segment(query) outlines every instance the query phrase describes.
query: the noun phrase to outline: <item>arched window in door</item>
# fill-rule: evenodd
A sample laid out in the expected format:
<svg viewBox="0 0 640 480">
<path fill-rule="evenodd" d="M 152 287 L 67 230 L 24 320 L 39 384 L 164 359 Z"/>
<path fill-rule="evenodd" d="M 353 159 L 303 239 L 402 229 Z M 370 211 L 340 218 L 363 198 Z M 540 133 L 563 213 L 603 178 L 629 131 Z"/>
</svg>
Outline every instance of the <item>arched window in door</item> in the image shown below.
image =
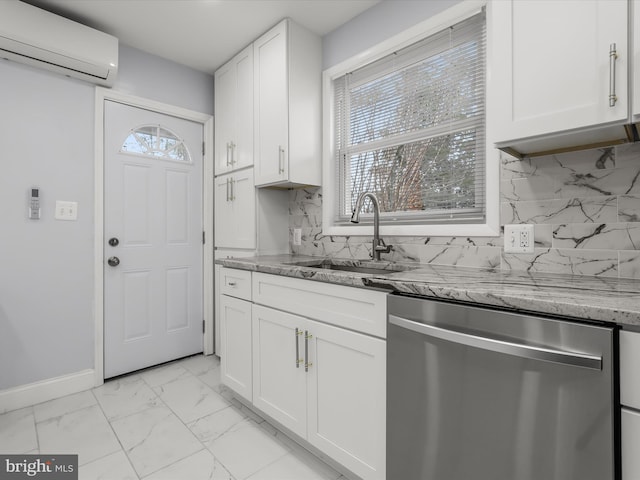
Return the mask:
<svg viewBox="0 0 640 480">
<path fill-rule="evenodd" d="M 168 160 L 191 163 L 191 158 L 185 144 L 182 139 L 169 130 L 159 125 L 143 125 L 132 130 L 123 143 L 119 152 L 131 154 L 146 156 Z"/>
</svg>

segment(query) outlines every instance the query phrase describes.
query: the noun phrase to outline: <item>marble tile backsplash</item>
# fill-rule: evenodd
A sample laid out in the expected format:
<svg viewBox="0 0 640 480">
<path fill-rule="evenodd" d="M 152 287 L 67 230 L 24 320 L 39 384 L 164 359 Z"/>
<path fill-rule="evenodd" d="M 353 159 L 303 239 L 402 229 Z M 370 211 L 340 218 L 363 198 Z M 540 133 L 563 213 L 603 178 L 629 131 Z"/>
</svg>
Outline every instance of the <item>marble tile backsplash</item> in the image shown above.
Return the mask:
<svg viewBox="0 0 640 480">
<path fill-rule="evenodd" d="M 501 224 L 534 223 L 535 249 L 534 254 L 506 254 L 502 251 L 503 237 L 384 237 L 395 249 L 387 258 L 396 261 L 408 260 L 434 264 L 512 270 L 640 279 L 640 143 L 553 155 L 520 160 L 505 154 L 501 156 Z M 289 228 L 302 228 L 302 246 L 290 245 L 291 253 L 298 254 L 365 259 L 369 257 L 371 236 L 323 236 L 322 231 L 322 188 L 291 189 L 289 207 Z"/>
</svg>

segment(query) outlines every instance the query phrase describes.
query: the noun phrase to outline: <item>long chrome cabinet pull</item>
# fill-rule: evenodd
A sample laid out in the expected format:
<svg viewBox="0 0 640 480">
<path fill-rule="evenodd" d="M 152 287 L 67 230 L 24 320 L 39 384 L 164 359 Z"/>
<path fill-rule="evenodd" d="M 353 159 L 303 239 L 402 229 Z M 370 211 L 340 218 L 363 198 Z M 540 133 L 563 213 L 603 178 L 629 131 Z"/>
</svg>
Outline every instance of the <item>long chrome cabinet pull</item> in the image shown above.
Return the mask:
<svg viewBox="0 0 640 480">
<path fill-rule="evenodd" d="M 609 58 L 610 62 L 609 67 L 610 67 L 609 104 L 610 107 L 614 107 L 617 101 L 617 97 L 615 88 L 616 76 L 616 61 L 618 57 L 616 46 L 616 43 L 612 43 L 610 46 Z"/>
<path fill-rule="evenodd" d="M 285 169 L 284 168 L 284 156 L 285 152 L 284 148 L 280 145 L 278 146 L 279 150 L 278 154 L 279 156 L 279 169 L 278 173 L 280 174 L 284 173 Z"/>
<path fill-rule="evenodd" d="M 230 187 L 231 185 L 230 194 L 230 200 L 233 201 L 235 200 L 235 191 L 234 193 L 235 188 L 234 185 L 236 182 L 232 177 L 230 180 Z"/>
<path fill-rule="evenodd" d="M 231 167 L 232 166 L 236 163 L 235 155 L 236 145 L 232 140 L 230 143 L 231 154 L 230 163 Z"/>
<path fill-rule="evenodd" d="M 308 361 L 308 342 L 312 337 L 312 335 L 308 333 L 309 332 L 305 330 L 305 372 L 308 372 L 309 367 L 313 365 L 312 363 Z"/>
<path fill-rule="evenodd" d="M 226 200 L 227 202 L 230 201 L 229 186 L 230 185 L 229 178 L 227 178 L 226 181 Z"/>
<path fill-rule="evenodd" d="M 229 153 L 230 149 L 230 142 L 227 142 L 226 145 L 226 166 L 230 166 L 230 157 Z"/>
<path fill-rule="evenodd" d="M 480 349 L 531 359 L 597 370 L 602 370 L 602 357 L 600 356 L 521 344 L 494 339 L 434 326 L 417 322 L 393 315 L 389 315 L 389 323 L 405 328 L 424 335 Z"/>
<path fill-rule="evenodd" d="M 301 363 L 303 362 L 299 355 L 299 337 L 302 335 L 303 331 L 297 328 L 295 330 L 295 347 L 296 351 L 295 356 L 295 360 L 296 368 L 299 368 Z"/>
</svg>

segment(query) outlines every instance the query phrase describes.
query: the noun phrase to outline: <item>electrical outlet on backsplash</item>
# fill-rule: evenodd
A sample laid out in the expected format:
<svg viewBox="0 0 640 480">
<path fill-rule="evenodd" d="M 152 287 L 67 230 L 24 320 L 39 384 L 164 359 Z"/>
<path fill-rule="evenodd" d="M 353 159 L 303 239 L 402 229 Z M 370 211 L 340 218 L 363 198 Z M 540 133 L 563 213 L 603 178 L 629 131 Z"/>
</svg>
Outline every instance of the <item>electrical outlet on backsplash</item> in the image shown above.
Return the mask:
<svg viewBox="0 0 640 480">
<path fill-rule="evenodd" d="M 534 254 L 503 253 L 503 237 L 384 237 L 387 242 L 394 245 L 394 251 L 385 258 L 396 261 L 416 261 L 433 264 L 536 272 L 563 273 L 604 277 L 640 279 L 640 143 L 522 159 L 518 159 L 501 153 L 501 224 L 534 224 Z M 322 188 L 291 189 L 289 204 L 289 229 L 300 228 L 302 232 L 301 245 L 290 245 L 291 253 L 298 254 L 362 259 L 370 257 L 371 236 L 322 236 Z"/>
</svg>

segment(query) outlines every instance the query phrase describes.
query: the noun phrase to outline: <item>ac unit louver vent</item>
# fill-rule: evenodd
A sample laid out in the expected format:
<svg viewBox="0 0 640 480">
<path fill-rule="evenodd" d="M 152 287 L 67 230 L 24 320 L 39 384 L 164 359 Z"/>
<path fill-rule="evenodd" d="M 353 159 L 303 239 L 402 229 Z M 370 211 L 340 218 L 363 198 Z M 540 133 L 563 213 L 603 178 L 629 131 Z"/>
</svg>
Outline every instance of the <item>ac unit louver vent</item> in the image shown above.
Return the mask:
<svg viewBox="0 0 640 480">
<path fill-rule="evenodd" d="M 1 0 L 0 5 L 0 57 L 35 66 L 104 86 L 112 86 L 116 78 L 118 62 L 118 39 L 112 36 L 16 0 Z"/>
</svg>

